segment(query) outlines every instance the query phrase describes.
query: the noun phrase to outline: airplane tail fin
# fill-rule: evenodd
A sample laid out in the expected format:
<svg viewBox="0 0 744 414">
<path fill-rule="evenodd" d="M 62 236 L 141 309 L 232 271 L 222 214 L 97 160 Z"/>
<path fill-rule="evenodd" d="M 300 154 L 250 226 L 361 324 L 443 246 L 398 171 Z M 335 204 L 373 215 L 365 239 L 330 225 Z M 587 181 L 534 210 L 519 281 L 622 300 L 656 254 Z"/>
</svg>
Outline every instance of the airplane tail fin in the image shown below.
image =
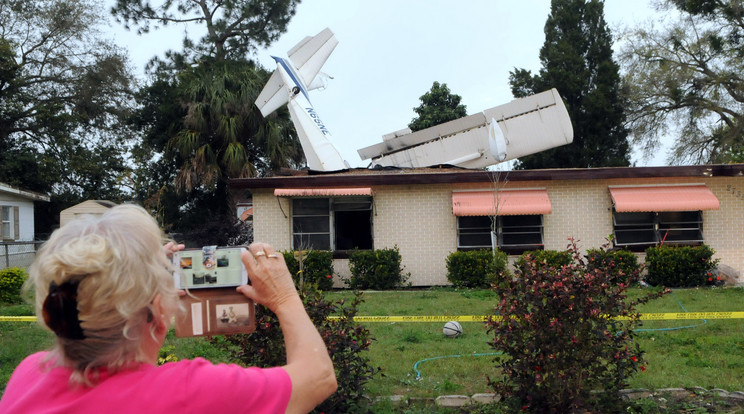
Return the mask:
<svg viewBox="0 0 744 414">
<path fill-rule="evenodd" d="M 309 90 L 325 87 L 326 74 L 319 74 L 321 68 L 335 48 L 338 42 L 331 30 L 327 28 L 312 37 L 306 37 L 291 49 L 288 54 L 289 62 L 284 62 L 292 65 L 291 71 L 295 71 L 292 76 L 296 74 L 294 82 L 306 85 Z M 276 69 L 259 95 L 255 102 L 264 117 L 270 114 L 283 105 L 288 103 L 289 97 L 289 92 L 284 80 Z"/>
</svg>

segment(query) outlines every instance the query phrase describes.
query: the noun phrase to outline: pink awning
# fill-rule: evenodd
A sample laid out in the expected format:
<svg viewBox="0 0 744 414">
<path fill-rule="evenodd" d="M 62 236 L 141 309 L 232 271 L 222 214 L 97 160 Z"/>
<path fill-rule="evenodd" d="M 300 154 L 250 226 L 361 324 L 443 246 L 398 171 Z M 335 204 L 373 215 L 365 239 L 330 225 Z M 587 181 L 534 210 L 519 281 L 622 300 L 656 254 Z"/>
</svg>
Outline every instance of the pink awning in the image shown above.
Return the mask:
<svg viewBox="0 0 744 414">
<path fill-rule="evenodd" d="M 368 186 L 363 188 L 323 188 L 301 189 L 274 189 L 274 195 L 278 197 L 302 197 L 325 196 L 372 196 L 372 190 Z"/>
<path fill-rule="evenodd" d="M 240 218 L 243 222 L 244 221 L 248 220 L 249 217 L 253 215 L 253 207 L 250 207 L 243 211 Z"/>
<path fill-rule="evenodd" d="M 453 206 L 453 215 L 458 216 L 479 216 L 502 215 L 520 215 L 549 214 L 553 211 L 546 189 L 514 189 L 516 190 L 480 191 L 469 191 L 453 192 L 452 198 Z M 495 210 L 498 204 L 498 212 Z"/>
<path fill-rule="evenodd" d="M 609 187 L 609 189 L 615 208 L 616 212 L 645 212 L 678 211 L 717 210 L 720 206 L 719 199 L 703 184 L 687 185 L 649 186 Z"/>
</svg>

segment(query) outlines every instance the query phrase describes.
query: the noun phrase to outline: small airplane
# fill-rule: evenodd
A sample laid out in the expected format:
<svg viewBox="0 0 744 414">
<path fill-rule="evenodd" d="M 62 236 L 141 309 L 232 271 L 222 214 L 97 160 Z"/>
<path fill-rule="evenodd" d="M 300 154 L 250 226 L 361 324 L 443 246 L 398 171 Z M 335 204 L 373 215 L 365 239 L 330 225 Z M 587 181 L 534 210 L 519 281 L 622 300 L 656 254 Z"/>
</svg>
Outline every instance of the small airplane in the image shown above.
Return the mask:
<svg viewBox="0 0 744 414">
<path fill-rule="evenodd" d="M 383 142 L 357 150 L 361 160 L 372 159 L 372 165 L 416 168 L 445 164 L 477 169 L 571 143 L 573 139 L 573 130 L 567 110 L 557 90 L 552 89 L 529 97 L 516 99 L 506 104 L 413 133 L 409 128 L 383 136 Z M 327 28 L 314 37 L 306 37 L 288 52 L 288 59 L 273 57 L 278 66 L 255 102 L 263 116 L 267 116 L 283 105 L 287 104 L 310 169 L 317 171 L 336 171 L 351 168 L 329 140 L 331 135 L 310 102 L 308 91 L 324 86 L 326 75 L 319 71 L 338 42 L 332 32 Z"/>
</svg>

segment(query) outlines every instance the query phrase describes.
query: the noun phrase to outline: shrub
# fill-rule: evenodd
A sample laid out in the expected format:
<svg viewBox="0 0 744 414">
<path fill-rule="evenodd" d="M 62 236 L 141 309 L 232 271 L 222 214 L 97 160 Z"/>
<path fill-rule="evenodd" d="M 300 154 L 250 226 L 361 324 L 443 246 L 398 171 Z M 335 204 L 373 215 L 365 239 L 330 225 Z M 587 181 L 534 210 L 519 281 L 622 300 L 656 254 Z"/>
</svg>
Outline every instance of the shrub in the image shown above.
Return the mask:
<svg viewBox="0 0 744 414">
<path fill-rule="evenodd" d="M 714 251 L 708 245 L 694 246 L 663 246 L 651 247 L 646 250 L 646 266 L 648 273 L 646 280 L 650 285 L 672 287 L 692 287 L 705 285 L 709 283 L 713 285 L 714 279 L 711 273 L 716 269 L 719 259 L 713 260 Z"/>
<path fill-rule="evenodd" d="M 299 262 L 295 256 L 296 251 L 291 251 L 283 252 L 284 257 L 289 270 L 297 286 L 301 286 L 300 281 L 302 275 L 302 282 L 307 283 L 316 284 L 320 290 L 330 290 L 333 286 L 333 280 L 332 276 L 334 272 L 332 251 L 309 250 L 304 251 L 303 270 L 301 275 L 299 271 Z"/>
<path fill-rule="evenodd" d="M 571 256 L 571 262 L 559 268 L 548 267 L 529 254 L 516 271 L 516 277 L 508 279 L 496 289 L 501 299 L 495 309 L 497 316 L 488 321 L 488 330 L 495 335 L 491 346 L 504 354 L 497 357 L 498 378 L 488 380 L 495 392 L 505 397 L 508 403 L 529 412 L 583 412 L 588 409 L 594 409 L 598 412 L 619 412 L 621 400 L 616 393 L 626 386 L 631 375 L 639 369 L 644 370 L 643 353 L 635 342 L 633 329 L 640 321 L 635 306 L 662 295 L 667 291 L 653 292 L 633 302 L 626 301 L 627 283 L 613 283 L 613 271 L 603 267 L 588 268 L 573 239 L 567 249 Z M 628 275 L 628 283 L 639 281 L 639 270 Z M 629 318 L 620 321 L 619 316 Z"/>
<path fill-rule="evenodd" d="M 516 269 L 526 270 L 529 266 L 528 264 L 533 261 L 540 266 L 551 267 L 559 270 L 562 266 L 570 264 L 572 261 L 572 253 L 569 251 L 545 250 L 535 250 L 533 251 L 526 251 L 517 259 L 514 265 Z"/>
<path fill-rule="evenodd" d="M 369 412 L 368 402 L 364 394 L 364 385 L 378 373 L 381 369 L 370 366 L 368 357 L 362 353 L 368 351 L 373 338 L 365 327 L 354 322 L 358 306 L 362 301 L 361 293 L 357 293 L 354 300 L 347 304 L 343 299 L 333 302 L 325 300 L 322 292 L 309 287 L 300 292 L 308 314 L 320 333 L 329 351 L 336 373 L 338 384 L 337 391 L 316 408 L 315 412 L 324 413 Z M 286 361 L 286 353 L 282 333 L 276 316 L 265 307 L 257 306 L 257 330 L 251 335 L 235 335 L 211 339 L 212 343 L 228 352 L 233 359 L 246 366 L 270 367 L 284 365 Z M 331 315 L 338 316 L 338 319 L 327 319 Z"/>
<path fill-rule="evenodd" d="M 632 252 L 626 249 L 609 250 L 597 249 L 589 249 L 586 256 L 587 260 L 587 268 L 590 270 L 597 268 L 602 268 L 611 273 L 613 283 L 628 283 L 628 275 L 640 272 L 641 266 L 638 262 L 637 256 Z"/>
<path fill-rule="evenodd" d="M 21 303 L 22 301 L 21 290 L 28 276 L 25 269 L 17 267 L 5 268 L 7 269 L 0 270 L 0 302 L 5 303 Z"/>
<path fill-rule="evenodd" d="M 355 250 L 349 253 L 349 264 L 351 276 L 346 282 L 352 289 L 372 289 L 377 290 L 392 289 L 405 283 L 410 274 L 403 274 L 403 269 L 401 265 L 401 257 L 397 245 L 393 248 L 361 251 L 362 250 Z"/>
<path fill-rule="evenodd" d="M 483 250 L 472 250 L 470 251 L 457 251 L 452 253 L 447 257 L 446 262 L 448 272 L 447 278 L 455 287 L 476 288 L 487 288 L 501 280 L 507 273 L 507 254 L 501 251 Z"/>
</svg>

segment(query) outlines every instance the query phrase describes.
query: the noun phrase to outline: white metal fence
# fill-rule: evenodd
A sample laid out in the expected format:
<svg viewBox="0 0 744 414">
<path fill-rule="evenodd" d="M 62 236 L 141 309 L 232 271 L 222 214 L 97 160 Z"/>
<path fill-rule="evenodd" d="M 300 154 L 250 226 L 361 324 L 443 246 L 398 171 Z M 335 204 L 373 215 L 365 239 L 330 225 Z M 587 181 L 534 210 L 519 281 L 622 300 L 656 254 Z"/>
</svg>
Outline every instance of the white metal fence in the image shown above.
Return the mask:
<svg viewBox="0 0 744 414">
<path fill-rule="evenodd" d="M 34 242 L 0 242 L 0 270 L 11 267 L 28 267 L 33 261 L 37 250 L 43 242 L 38 241 Z"/>
</svg>

